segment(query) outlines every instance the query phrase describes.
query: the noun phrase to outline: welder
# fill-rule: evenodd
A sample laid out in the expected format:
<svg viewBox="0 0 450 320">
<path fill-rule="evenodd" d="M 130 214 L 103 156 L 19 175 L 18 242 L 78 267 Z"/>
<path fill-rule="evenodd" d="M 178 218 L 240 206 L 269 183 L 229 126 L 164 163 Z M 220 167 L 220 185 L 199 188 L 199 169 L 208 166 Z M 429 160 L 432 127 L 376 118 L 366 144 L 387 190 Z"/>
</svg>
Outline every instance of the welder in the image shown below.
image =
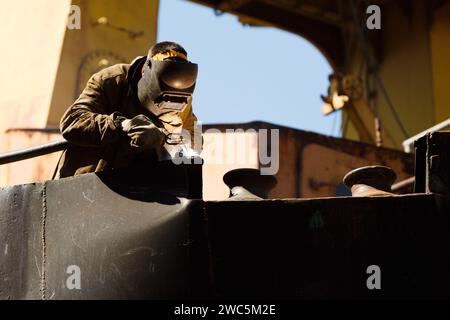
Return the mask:
<svg viewBox="0 0 450 320">
<path fill-rule="evenodd" d="M 159 42 L 150 49 L 147 56 L 138 57 L 130 64 L 117 64 L 104 69 L 92 76 L 80 96 L 67 110 L 60 121 L 60 129 L 64 138 L 69 141 L 70 146 L 62 155 L 55 174 L 56 178 L 75 176 L 85 173 L 105 171 L 133 165 L 140 161 L 153 161 L 158 158 L 163 150 L 163 146 L 169 144 L 186 143 L 193 144 L 197 119 L 192 110 L 192 95 L 195 87 L 197 75 L 197 64 L 188 61 L 186 50 L 179 44 L 172 42 Z M 191 141 L 186 141 L 186 137 L 191 137 Z"/>
</svg>

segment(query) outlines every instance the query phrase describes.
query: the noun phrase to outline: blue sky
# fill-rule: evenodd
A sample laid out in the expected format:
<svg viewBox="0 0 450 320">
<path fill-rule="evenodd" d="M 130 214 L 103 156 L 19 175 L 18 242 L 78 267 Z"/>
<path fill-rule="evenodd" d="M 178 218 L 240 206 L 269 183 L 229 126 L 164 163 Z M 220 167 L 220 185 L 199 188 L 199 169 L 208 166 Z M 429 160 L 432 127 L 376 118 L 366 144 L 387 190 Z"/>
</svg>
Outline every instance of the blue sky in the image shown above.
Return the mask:
<svg viewBox="0 0 450 320">
<path fill-rule="evenodd" d="M 335 114 L 325 117 L 321 113 L 322 102 L 319 95 L 326 92 L 328 83 L 327 79 L 331 69 L 327 61 L 315 47 L 300 36 L 274 28 L 243 26 L 236 16 L 225 14 L 217 17 L 211 9 L 185 0 L 160 0 L 158 35 L 158 41 L 168 40 L 178 42 L 184 46 L 188 52 L 191 61 L 199 64 L 199 74 L 193 103 L 195 115 L 204 123 L 233 123 L 259 120 L 310 131 L 314 131 L 328 135 L 338 135 L 340 126 L 340 114 Z"/>
</svg>

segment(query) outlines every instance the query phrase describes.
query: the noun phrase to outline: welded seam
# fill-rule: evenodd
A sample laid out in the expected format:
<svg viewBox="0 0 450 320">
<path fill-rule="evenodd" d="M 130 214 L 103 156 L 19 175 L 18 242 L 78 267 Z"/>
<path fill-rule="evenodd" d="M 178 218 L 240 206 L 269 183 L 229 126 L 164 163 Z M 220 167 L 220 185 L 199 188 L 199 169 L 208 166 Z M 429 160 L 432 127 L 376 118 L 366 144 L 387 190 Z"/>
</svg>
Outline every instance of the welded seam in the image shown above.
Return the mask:
<svg viewBox="0 0 450 320">
<path fill-rule="evenodd" d="M 41 228 L 41 237 L 42 251 L 41 274 L 41 281 L 40 285 L 41 297 L 42 300 L 46 300 L 46 273 L 47 275 L 46 266 L 46 220 L 47 212 L 46 189 L 46 183 L 44 183 L 42 193 L 42 205 Z"/>
</svg>

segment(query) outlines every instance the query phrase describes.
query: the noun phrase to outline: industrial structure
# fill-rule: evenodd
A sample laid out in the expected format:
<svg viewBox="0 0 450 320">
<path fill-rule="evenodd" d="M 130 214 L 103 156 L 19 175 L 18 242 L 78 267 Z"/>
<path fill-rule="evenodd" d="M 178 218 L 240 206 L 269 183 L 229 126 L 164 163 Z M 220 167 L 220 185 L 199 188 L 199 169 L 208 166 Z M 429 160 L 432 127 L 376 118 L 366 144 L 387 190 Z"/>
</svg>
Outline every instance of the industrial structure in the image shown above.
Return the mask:
<svg viewBox="0 0 450 320">
<path fill-rule="evenodd" d="M 150 43 L 156 41 L 158 0 L 97 0 L 40 0 L 26 5 L 9 2 L 0 14 L 4 26 L 0 32 L 9 49 L 0 51 L 2 61 L 21 60 L 23 64 L 7 65 L 0 79 L 0 106 L 4 112 L 0 124 L 0 198 L 0 284 L 0 299 L 183 298 L 445 298 L 449 298 L 448 257 L 449 168 L 450 135 L 445 132 L 431 132 L 414 137 L 415 143 L 408 142 L 409 152 L 403 152 L 403 142 L 437 124 L 445 122 L 431 131 L 444 129 L 450 116 L 449 95 L 446 84 L 450 82 L 450 0 L 406 1 L 382 0 L 372 2 L 381 10 L 381 28 L 369 29 L 366 22 L 372 11 L 367 12 L 368 2 L 360 0 L 191 0 L 209 7 L 219 16 L 224 12 L 235 14 L 242 23 L 257 27 L 276 27 L 305 37 L 323 53 L 333 68 L 329 88 L 323 88 L 323 116 L 341 110 L 343 118 L 343 138 L 334 138 L 263 122 L 239 124 L 204 125 L 203 163 L 177 166 L 166 162 L 142 175 L 130 169 L 51 180 L 61 150 L 67 145 L 64 141 L 21 152 L 15 150 L 61 140 L 58 125 L 61 115 L 79 94 L 87 80 L 96 71 L 115 63 L 128 62 L 147 51 Z M 256 133 L 248 129 L 279 130 L 279 169 L 271 181 L 262 179 L 254 173 L 261 168 L 258 151 L 265 147 Z M 215 164 L 208 161 L 219 151 L 226 155 L 241 147 L 243 142 L 247 153 L 242 162 Z M 367 267 L 379 265 L 383 273 L 383 290 L 369 290 L 367 286 Z M 82 289 L 68 288 L 68 268 L 75 265 L 81 269 Z M 227 129 L 235 129 L 232 144 L 217 146 Z M 81 10 L 81 29 L 68 25 L 78 6 Z M 34 70 L 19 89 L 13 84 L 20 75 L 30 69 Z M 154 183 L 157 176 L 172 177 L 170 184 Z M 46 32 L 45 41 L 35 36 Z M 15 41 L 20 34 L 25 41 Z"/>
</svg>

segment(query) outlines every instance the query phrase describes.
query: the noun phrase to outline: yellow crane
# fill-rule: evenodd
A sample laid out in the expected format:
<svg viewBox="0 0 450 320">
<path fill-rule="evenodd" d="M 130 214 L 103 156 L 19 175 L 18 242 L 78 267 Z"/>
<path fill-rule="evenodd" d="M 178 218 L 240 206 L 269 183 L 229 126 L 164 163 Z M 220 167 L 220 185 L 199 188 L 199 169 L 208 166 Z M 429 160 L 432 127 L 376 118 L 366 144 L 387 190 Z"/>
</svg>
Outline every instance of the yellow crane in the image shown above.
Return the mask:
<svg viewBox="0 0 450 320">
<path fill-rule="evenodd" d="M 241 22 L 252 25 L 273 26 L 299 35 L 307 39 L 319 49 L 327 59 L 340 81 L 337 96 L 347 96 L 350 100 L 334 99 L 338 106 L 332 107 L 333 93 L 328 96 L 325 114 L 343 107 L 344 137 L 401 149 L 402 141 L 424 130 L 450 118 L 450 92 L 447 88 L 450 81 L 450 0 L 433 0 L 429 1 L 415 0 L 405 1 L 383 0 L 368 1 L 362 0 L 256 0 L 190 0 L 210 7 L 219 12 L 226 12 L 237 15 Z M 375 13 L 370 5 L 376 5 L 379 16 L 379 28 L 368 28 L 367 23 Z M 350 97 L 344 92 L 349 88 L 358 99 Z"/>
</svg>

